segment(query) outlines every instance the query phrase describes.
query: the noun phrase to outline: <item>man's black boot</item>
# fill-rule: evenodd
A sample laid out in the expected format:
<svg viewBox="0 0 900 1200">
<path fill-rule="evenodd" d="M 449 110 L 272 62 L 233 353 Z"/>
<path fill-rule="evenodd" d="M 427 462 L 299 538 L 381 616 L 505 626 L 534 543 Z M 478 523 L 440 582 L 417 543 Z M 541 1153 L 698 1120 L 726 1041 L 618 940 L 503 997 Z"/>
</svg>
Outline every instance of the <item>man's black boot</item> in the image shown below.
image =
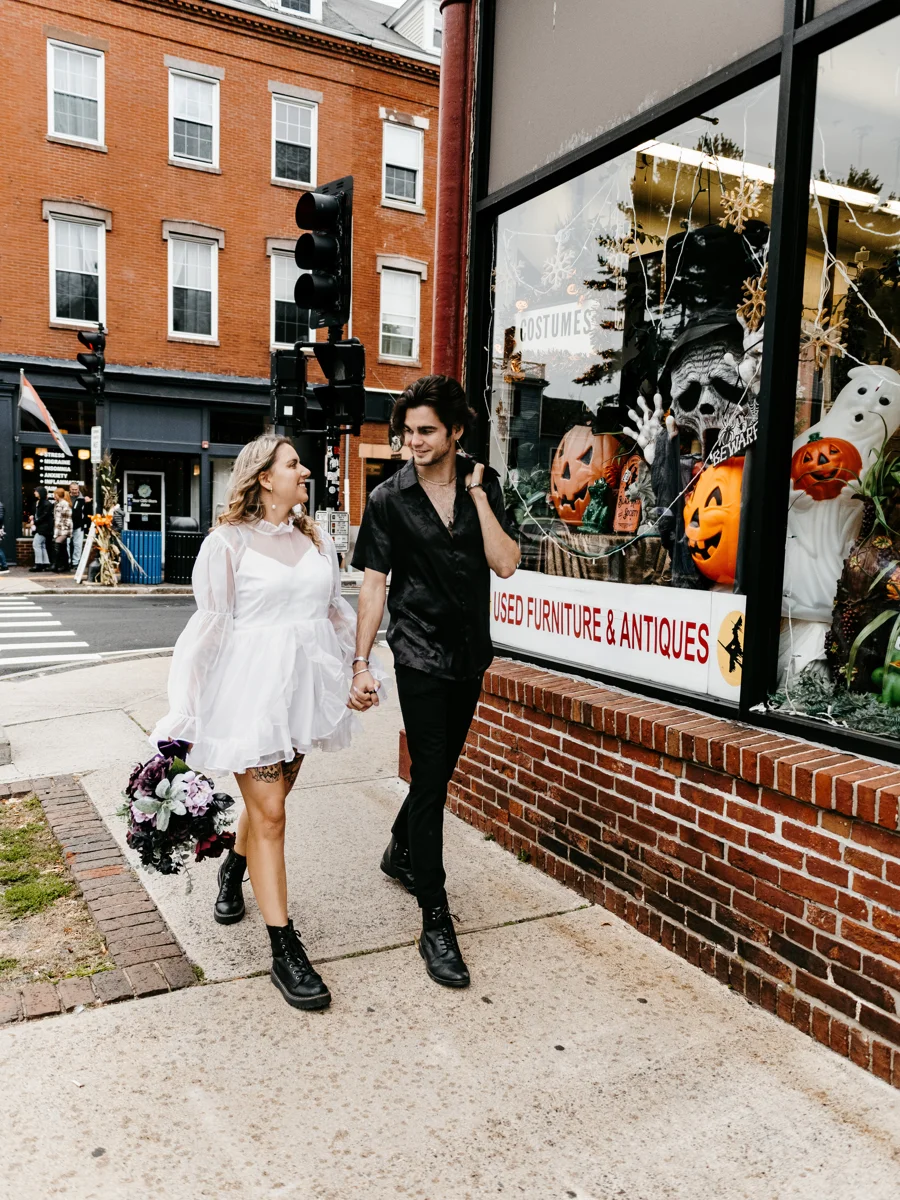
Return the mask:
<svg viewBox="0 0 900 1200">
<path fill-rule="evenodd" d="M 245 915 L 245 905 L 242 892 L 242 886 L 246 865 L 246 857 L 231 850 L 221 865 L 218 872 L 219 891 L 214 908 L 214 919 L 221 924 L 230 924 L 239 922 Z"/>
<path fill-rule="evenodd" d="M 470 976 L 460 951 L 448 906 L 445 902 L 437 906 L 423 909 L 423 930 L 418 942 L 419 951 L 425 963 L 427 972 L 431 979 L 444 986 L 460 988 L 469 986 Z"/>
<path fill-rule="evenodd" d="M 285 927 L 267 926 L 272 946 L 273 960 L 270 976 L 273 983 L 281 992 L 288 1004 L 296 1008 L 308 1010 L 326 1008 L 331 1002 L 331 994 L 321 977 L 312 967 L 300 938 L 290 920 Z"/>
<path fill-rule="evenodd" d="M 415 882 L 412 870 L 410 854 L 408 847 L 400 846 L 393 834 L 381 861 L 380 868 L 386 875 L 400 882 L 411 894 L 415 895 Z"/>
</svg>

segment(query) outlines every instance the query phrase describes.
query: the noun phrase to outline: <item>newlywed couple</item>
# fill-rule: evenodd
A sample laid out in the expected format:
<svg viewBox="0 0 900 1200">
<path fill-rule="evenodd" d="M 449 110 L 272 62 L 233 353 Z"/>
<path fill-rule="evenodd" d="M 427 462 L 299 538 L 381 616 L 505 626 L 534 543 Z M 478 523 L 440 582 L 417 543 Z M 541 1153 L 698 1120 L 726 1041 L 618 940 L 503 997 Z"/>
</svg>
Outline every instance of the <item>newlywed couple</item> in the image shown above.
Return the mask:
<svg viewBox="0 0 900 1200">
<path fill-rule="evenodd" d="M 367 502 L 352 565 L 364 571 L 357 616 L 341 595 L 338 559 L 332 542 L 306 513 L 308 471 L 289 439 L 266 433 L 244 448 L 235 462 L 225 509 L 201 548 L 192 577 L 197 610 L 176 644 L 169 680 L 169 711 L 153 732 L 151 741 L 178 739 L 191 743 L 190 765 L 207 772 L 234 771 L 244 800 L 234 848 L 220 867 L 215 920 L 230 925 L 245 916 L 242 886 L 246 867 L 271 940 L 271 978 L 289 1004 L 302 1009 L 325 1008 L 332 998 L 289 919 L 284 854 L 285 804 L 306 753 L 313 747 L 336 751 L 351 743 L 353 713 L 377 705 L 381 674 L 368 658 L 381 620 L 391 573 L 388 634 L 411 761 L 411 787 L 393 825 L 380 868 L 414 894 L 422 911 L 421 954 L 430 978 L 445 986 L 464 987 L 470 983 L 447 904 L 442 851 L 443 810 L 449 781 L 467 735 L 492 652 L 489 629 L 490 570 L 507 578 L 520 561 L 517 544 L 506 530 L 501 489 L 496 473 L 458 452 L 457 444 L 476 419 L 458 382 L 443 376 L 426 376 L 407 388 L 395 402 L 390 426 L 411 451 L 402 468 L 375 489 Z"/>
</svg>

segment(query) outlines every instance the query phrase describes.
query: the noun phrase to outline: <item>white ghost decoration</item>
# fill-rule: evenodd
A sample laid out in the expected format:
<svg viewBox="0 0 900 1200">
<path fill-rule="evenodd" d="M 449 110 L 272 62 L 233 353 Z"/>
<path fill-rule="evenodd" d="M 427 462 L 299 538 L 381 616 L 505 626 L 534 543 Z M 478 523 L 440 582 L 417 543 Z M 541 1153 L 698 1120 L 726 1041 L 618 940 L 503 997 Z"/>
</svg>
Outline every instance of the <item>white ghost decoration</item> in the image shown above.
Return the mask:
<svg viewBox="0 0 900 1200">
<path fill-rule="evenodd" d="M 815 660 L 824 661 L 825 634 L 831 625 L 834 597 L 844 562 L 858 534 L 863 515 L 863 505 L 854 498 L 856 488 L 849 483 L 834 499 L 816 500 L 800 489 L 791 488 L 785 561 L 782 614 L 793 623 L 793 632 L 784 624 L 781 637 L 780 674 L 789 669 L 793 675 Z M 856 366 L 849 371 L 849 381 L 839 393 L 828 413 L 794 440 L 794 452 L 808 442 L 811 435 L 847 440 L 858 449 L 862 462 L 860 478 L 864 480 L 885 441 L 900 428 L 900 373 L 888 366 Z M 803 628 L 808 621 L 817 628 Z"/>
</svg>

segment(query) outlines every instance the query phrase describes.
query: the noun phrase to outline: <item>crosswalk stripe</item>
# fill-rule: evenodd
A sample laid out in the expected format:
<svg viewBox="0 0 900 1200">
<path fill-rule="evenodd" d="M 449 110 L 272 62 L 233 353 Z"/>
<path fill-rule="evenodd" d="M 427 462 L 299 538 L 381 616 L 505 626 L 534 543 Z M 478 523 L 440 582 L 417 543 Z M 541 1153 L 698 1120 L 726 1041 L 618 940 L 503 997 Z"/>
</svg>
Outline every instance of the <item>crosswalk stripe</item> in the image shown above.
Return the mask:
<svg viewBox="0 0 900 1200">
<path fill-rule="evenodd" d="M 61 621 L 47 619 L 35 620 L 19 620 L 8 621 L 0 620 L 0 629 L 25 628 L 41 628 L 49 626 L 61 626 Z"/>
<path fill-rule="evenodd" d="M 38 663 L 45 663 L 69 661 L 87 661 L 98 662 L 102 661 L 98 654 L 62 654 L 60 655 L 47 655 L 20 657 L 0 657 L 0 665 L 28 665 Z"/>
<path fill-rule="evenodd" d="M 30 637 L 54 638 L 76 636 L 75 631 L 71 630 L 57 630 L 47 628 L 34 633 L 16 632 L 0 632 L 0 639 Z"/>
<path fill-rule="evenodd" d="M 42 642 L 29 642 L 4 644 L 0 649 L 4 652 L 15 650 L 68 649 L 79 647 L 88 647 L 89 643 L 85 641 L 66 641 L 61 643 L 53 644 Z"/>
</svg>

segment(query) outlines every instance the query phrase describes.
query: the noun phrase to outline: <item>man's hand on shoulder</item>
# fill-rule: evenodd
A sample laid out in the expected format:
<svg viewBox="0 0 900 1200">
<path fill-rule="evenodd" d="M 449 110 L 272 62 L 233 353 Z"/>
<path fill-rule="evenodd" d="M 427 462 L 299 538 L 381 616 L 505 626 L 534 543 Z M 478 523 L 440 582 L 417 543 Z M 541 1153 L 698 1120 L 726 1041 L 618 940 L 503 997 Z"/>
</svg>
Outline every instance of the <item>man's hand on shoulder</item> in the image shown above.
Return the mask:
<svg viewBox="0 0 900 1200">
<path fill-rule="evenodd" d="M 484 469 L 484 465 L 477 461 L 474 465 L 472 473 L 465 478 L 465 485 L 467 490 L 473 499 L 477 499 L 477 493 L 480 491 L 483 495 Z"/>
</svg>

